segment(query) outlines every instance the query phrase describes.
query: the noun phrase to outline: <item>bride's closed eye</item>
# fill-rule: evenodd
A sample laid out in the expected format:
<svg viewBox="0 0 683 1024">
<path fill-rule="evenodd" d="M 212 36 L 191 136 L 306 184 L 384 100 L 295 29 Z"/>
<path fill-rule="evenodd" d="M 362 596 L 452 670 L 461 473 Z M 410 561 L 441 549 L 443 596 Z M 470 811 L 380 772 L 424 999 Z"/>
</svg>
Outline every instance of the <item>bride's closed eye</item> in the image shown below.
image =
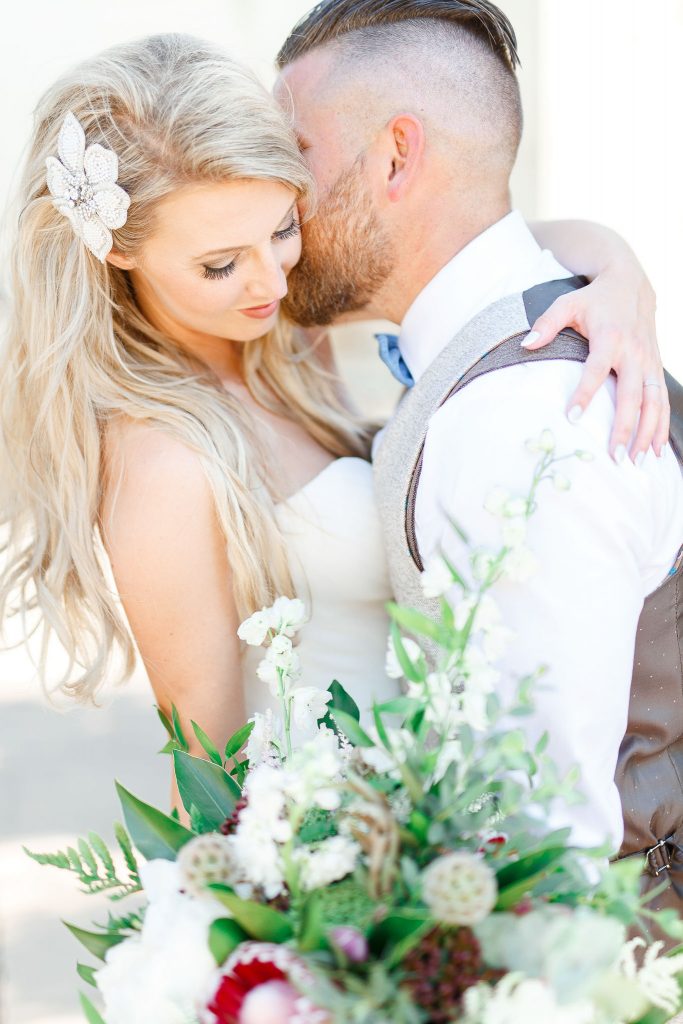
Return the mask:
<svg viewBox="0 0 683 1024">
<path fill-rule="evenodd" d="M 236 256 L 232 261 L 225 265 L 220 267 L 214 267 L 203 265 L 203 277 L 209 279 L 220 279 L 229 277 L 235 270 L 239 260 L 239 256 Z M 293 213 L 291 222 L 287 227 L 281 230 L 274 232 L 272 238 L 279 241 L 285 240 L 295 236 L 300 232 L 300 223 Z"/>
</svg>

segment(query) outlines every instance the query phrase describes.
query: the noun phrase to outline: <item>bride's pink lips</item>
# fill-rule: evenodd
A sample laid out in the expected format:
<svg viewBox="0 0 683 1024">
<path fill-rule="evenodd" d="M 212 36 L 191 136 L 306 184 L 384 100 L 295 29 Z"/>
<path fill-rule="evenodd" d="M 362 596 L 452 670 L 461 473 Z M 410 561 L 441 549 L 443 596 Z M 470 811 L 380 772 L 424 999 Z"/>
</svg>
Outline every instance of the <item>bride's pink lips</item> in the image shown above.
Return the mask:
<svg viewBox="0 0 683 1024">
<path fill-rule="evenodd" d="M 259 319 L 263 318 L 267 318 L 274 314 L 278 309 L 280 300 L 278 299 L 266 305 L 257 306 L 239 310 L 242 314 L 250 317 Z"/>
</svg>

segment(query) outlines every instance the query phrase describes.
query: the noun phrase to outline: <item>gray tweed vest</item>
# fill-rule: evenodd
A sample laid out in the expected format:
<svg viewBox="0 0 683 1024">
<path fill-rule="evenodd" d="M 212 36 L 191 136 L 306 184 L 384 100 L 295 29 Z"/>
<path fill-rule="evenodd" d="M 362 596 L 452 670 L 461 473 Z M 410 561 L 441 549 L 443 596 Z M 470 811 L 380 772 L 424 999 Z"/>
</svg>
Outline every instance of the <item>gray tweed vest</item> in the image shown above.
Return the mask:
<svg viewBox="0 0 683 1024">
<path fill-rule="evenodd" d="M 415 532 L 415 501 L 419 483 L 425 439 L 430 418 L 444 402 L 480 375 L 520 363 L 551 359 L 586 361 L 587 341 L 568 328 L 547 348 L 530 353 L 519 345 L 538 316 L 560 295 L 587 283 L 580 277 L 546 283 L 496 302 L 468 322 L 403 399 L 384 436 L 375 460 L 375 487 L 388 553 L 392 585 L 398 602 L 439 618 L 438 604 L 423 597 L 419 578 L 423 567 Z M 638 625 L 628 729 L 622 744 L 616 776 L 624 811 L 625 835 L 620 857 L 645 853 L 652 876 L 666 874 L 673 884 L 658 904 L 683 909 L 683 564 L 679 566 L 645 602 Z M 671 445 L 683 466 L 683 388 L 667 374 L 672 410 Z"/>
</svg>

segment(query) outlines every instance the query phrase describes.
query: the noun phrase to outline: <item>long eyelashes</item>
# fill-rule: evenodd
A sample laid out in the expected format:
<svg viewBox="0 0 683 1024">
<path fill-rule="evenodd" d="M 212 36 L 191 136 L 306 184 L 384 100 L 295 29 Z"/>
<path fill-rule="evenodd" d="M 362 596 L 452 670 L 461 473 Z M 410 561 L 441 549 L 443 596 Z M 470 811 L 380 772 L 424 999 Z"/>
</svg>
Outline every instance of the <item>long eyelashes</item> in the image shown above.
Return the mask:
<svg viewBox="0 0 683 1024">
<path fill-rule="evenodd" d="M 222 267 L 216 267 L 203 266 L 203 277 L 207 279 L 223 279 L 228 277 L 233 274 L 237 266 L 238 256 L 229 263 Z M 285 240 L 295 236 L 300 232 L 300 222 L 295 219 L 292 222 L 286 229 L 274 233 L 273 238 L 280 240 Z"/>
</svg>

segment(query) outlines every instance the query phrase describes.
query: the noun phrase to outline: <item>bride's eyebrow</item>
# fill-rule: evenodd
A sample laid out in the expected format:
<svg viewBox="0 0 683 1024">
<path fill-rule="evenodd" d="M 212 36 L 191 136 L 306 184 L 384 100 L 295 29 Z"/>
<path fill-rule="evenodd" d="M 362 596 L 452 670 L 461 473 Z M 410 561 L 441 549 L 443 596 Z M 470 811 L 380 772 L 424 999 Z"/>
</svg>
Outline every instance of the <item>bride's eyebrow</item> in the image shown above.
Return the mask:
<svg viewBox="0 0 683 1024">
<path fill-rule="evenodd" d="M 235 254 L 244 250 L 250 247 L 249 245 L 240 245 L 231 247 L 225 247 L 207 252 L 196 258 L 200 261 L 212 256 Z M 292 204 L 287 212 L 278 224 L 275 231 L 279 229 L 283 222 L 289 218 L 293 211 L 297 201 L 295 200 Z"/>
</svg>

